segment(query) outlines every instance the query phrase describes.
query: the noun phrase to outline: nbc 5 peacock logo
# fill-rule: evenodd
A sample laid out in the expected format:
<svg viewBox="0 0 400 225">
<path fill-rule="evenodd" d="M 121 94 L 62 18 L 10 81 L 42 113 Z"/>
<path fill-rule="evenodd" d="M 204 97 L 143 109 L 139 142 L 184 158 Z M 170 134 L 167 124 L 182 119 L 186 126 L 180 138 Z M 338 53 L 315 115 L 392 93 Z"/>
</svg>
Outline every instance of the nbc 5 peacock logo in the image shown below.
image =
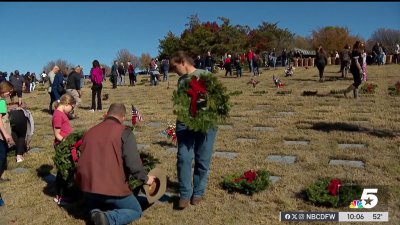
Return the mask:
<svg viewBox="0 0 400 225">
<path fill-rule="evenodd" d="M 366 188 L 365 190 L 364 188 L 360 200 L 354 200 L 350 203 L 349 208 L 363 208 L 370 209 L 375 207 L 378 203 L 378 197 L 374 194 L 378 193 L 378 188 Z"/>
</svg>

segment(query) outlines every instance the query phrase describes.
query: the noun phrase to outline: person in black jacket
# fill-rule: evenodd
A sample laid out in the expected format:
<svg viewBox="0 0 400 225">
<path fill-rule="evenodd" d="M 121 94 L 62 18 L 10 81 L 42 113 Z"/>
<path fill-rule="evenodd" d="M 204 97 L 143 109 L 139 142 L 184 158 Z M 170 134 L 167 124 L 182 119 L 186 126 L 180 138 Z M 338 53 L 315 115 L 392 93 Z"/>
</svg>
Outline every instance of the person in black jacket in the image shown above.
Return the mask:
<svg viewBox="0 0 400 225">
<path fill-rule="evenodd" d="M 70 94 L 75 100 L 76 104 L 76 106 L 81 102 L 81 99 L 82 95 L 80 81 L 81 83 L 82 74 L 81 76 L 82 67 L 78 66 L 76 67 L 75 67 L 73 71 L 68 75 L 66 87 L 66 93 Z M 68 115 L 72 118 L 69 119 L 76 117 L 75 109 L 78 107 L 74 107 L 76 108 Z"/>
<path fill-rule="evenodd" d="M 316 65 L 319 71 L 319 77 L 320 77 L 319 81 L 322 82 L 323 82 L 323 77 L 324 69 L 327 64 L 327 55 L 322 46 L 320 45 L 317 50 L 316 53 Z"/>
<path fill-rule="evenodd" d="M 206 70 L 210 72 L 212 72 L 213 67 L 215 63 L 215 61 L 213 57 L 212 56 L 210 51 L 208 51 L 204 61 L 205 69 Z"/>
<path fill-rule="evenodd" d="M 362 60 L 361 53 L 362 55 L 361 43 L 360 41 L 356 41 L 354 45 L 352 50 L 351 57 L 350 72 L 352 73 L 354 82 L 344 91 L 344 95 L 347 99 L 347 94 L 352 91 L 353 91 L 354 95 L 354 99 L 358 97 L 358 88 L 361 83 L 362 71 L 361 64 L 362 66 Z"/>
<path fill-rule="evenodd" d="M 15 70 L 14 75 L 12 76 L 10 76 L 10 82 L 14 87 L 14 89 L 10 97 L 11 102 L 14 103 L 14 97 L 17 96 L 18 98 L 18 105 L 20 106 L 22 103 L 22 91 L 24 87 L 24 79 L 20 74 L 18 70 Z"/>
</svg>

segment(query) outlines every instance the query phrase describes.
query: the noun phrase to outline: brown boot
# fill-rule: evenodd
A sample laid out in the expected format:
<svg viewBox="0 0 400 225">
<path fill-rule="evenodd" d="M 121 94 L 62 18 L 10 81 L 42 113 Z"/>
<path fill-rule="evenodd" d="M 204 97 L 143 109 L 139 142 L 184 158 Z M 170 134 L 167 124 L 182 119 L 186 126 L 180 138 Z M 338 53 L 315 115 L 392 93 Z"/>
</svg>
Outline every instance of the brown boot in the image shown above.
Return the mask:
<svg viewBox="0 0 400 225">
<path fill-rule="evenodd" d="M 192 197 L 191 202 L 192 205 L 198 205 L 203 199 L 204 198 L 200 196 L 198 197 Z"/>
<path fill-rule="evenodd" d="M 182 199 L 182 198 L 179 200 L 178 207 L 181 211 L 182 210 L 189 206 L 190 200 L 188 199 Z"/>
<path fill-rule="evenodd" d="M 357 89 L 352 85 L 350 85 L 345 91 L 344 89 L 344 94 L 345 98 L 348 98 L 347 94 L 353 90 Z"/>
</svg>

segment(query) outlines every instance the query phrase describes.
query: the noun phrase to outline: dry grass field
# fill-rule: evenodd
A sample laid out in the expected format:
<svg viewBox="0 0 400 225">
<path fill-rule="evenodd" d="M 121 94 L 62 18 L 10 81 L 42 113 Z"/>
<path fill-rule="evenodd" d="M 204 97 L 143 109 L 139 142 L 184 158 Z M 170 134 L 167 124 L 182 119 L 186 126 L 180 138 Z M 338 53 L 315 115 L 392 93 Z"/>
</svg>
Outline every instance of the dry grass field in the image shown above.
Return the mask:
<svg viewBox="0 0 400 225">
<path fill-rule="evenodd" d="M 229 119 L 223 124 L 233 125 L 231 129 L 225 125 L 218 130 L 214 151 L 225 151 L 237 153 L 236 158 L 213 157 L 205 201 L 197 206 L 191 206 L 182 211 L 173 210 L 176 199 L 155 204 L 146 209 L 142 218 L 132 224 L 180 224 L 200 225 L 207 224 L 219 225 L 226 224 L 244 225 L 261 224 L 279 224 L 279 211 L 349 211 L 350 209 L 330 209 L 313 205 L 299 197 L 301 192 L 319 177 L 324 176 L 350 179 L 364 185 L 378 185 L 387 187 L 389 216 L 390 220 L 388 224 L 400 224 L 400 97 L 388 96 L 388 87 L 400 80 L 400 65 L 367 66 L 369 81 L 379 85 L 374 95 L 362 95 L 357 99 L 345 99 L 342 94 L 330 94 L 331 90 L 342 90 L 352 83 L 351 74 L 344 80 L 336 80 L 339 76 L 339 66 L 326 66 L 324 83 L 317 82 L 317 68 L 296 68 L 294 77 L 284 77 L 284 68 L 279 66 L 277 70 L 265 70 L 261 68 L 262 74 L 255 78 L 261 82 L 254 88 L 247 82 L 252 78 L 246 67 L 242 78 L 224 77 L 224 70 L 216 74 L 226 86 L 229 92 L 242 91 L 231 97 L 232 108 Z M 51 116 L 44 109 L 48 108 L 49 96 L 40 85 L 34 93 L 24 94 L 23 98 L 28 104 L 35 120 L 36 130 L 31 144 L 32 148 L 42 148 L 40 152 L 28 152 L 24 162 L 17 164 L 12 152 L 8 157 L 9 167 L 4 176 L 12 181 L 0 185 L 0 191 L 6 204 L 0 208 L 0 224 L 30 225 L 63 224 L 86 224 L 82 217 L 82 204 L 78 203 L 66 208 L 58 207 L 53 201 L 54 185 L 47 182 L 38 175 L 38 169 L 53 165 L 54 150 L 52 144 Z M 160 160 L 159 167 L 165 169 L 171 181 L 176 183 L 176 154 L 165 150 L 172 147 L 169 140 L 159 134 L 175 119 L 173 114 L 172 93 L 176 88 L 178 75 L 171 72 L 169 83 L 161 82 L 157 87 L 150 86 L 147 77 L 139 76 L 138 81 L 147 80 L 144 84 L 133 87 L 124 86 L 113 90 L 107 80 L 102 93 L 109 93 L 110 99 L 103 102 L 105 110 L 113 102 L 123 102 L 130 109 L 131 103 L 136 106 L 144 118 L 135 131 L 137 143 L 150 145 L 142 151 L 150 153 Z M 265 191 L 249 196 L 228 193 L 218 185 L 226 174 L 243 172 L 250 169 L 264 169 L 281 178 Z M 77 112 L 79 118 L 71 121 L 74 130 L 85 130 L 100 122 L 104 112 L 89 113 L 91 94 L 90 85 L 86 85 L 83 90 L 83 101 Z M 331 159 L 359 160 L 365 163 L 365 168 L 329 165 Z M 295 164 L 268 161 L 267 156 L 276 154 L 297 156 Z M 286 85 L 284 89 L 293 91 L 288 95 L 278 95 L 271 76 L 277 74 Z M 340 144 L 348 143 L 363 144 L 360 148 L 340 148 Z M 296 140 L 310 141 L 308 145 L 291 145 L 284 142 Z M 317 96 L 302 96 L 303 91 L 318 91 Z M 257 131 L 252 128 L 257 126 L 272 127 L 269 131 Z M 255 138 L 252 142 L 241 141 L 237 138 Z M 149 126 L 149 122 L 160 122 L 161 126 Z M 27 172 L 19 173 L 15 168 L 25 168 Z M 55 175 L 56 169 L 52 168 L 51 173 Z"/>
</svg>

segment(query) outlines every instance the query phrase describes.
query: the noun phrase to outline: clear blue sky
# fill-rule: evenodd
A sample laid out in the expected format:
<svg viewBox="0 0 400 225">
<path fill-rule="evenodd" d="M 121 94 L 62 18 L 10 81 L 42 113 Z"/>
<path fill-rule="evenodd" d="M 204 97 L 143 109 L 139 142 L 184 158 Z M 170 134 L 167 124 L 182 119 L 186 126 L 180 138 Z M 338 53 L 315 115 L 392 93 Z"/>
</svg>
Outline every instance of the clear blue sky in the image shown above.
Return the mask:
<svg viewBox="0 0 400 225">
<path fill-rule="evenodd" d="M 157 56 L 159 39 L 163 39 L 167 32 L 171 31 L 177 35 L 183 31 L 190 15 L 197 14 L 201 22 L 210 21 L 221 22 L 216 18 L 223 16 L 230 19 L 231 24 L 249 25 L 252 29 L 264 22 L 278 22 L 279 28 L 287 28 L 292 32 L 304 36 L 309 36 L 312 30 L 326 26 L 339 26 L 348 27 L 353 35 L 357 34 L 367 40 L 375 30 L 382 27 L 393 29 L 400 29 L 400 2 L 286 2 L 164 2 L 14 2 L 0 2 L 0 71 L 12 72 L 16 69 L 23 73 L 34 72 L 38 75 L 46 64 L 52 60 L 63 59 L 75 65 L 83 65 L 85 74 L 89 72 L 92 60 L 97 59 L 102 63 L 110 65 L 118 50 L 126 48 L 132 53 L 139 56 L 143 53 L 148 53 L 152 56 Z"/>
</svg>

